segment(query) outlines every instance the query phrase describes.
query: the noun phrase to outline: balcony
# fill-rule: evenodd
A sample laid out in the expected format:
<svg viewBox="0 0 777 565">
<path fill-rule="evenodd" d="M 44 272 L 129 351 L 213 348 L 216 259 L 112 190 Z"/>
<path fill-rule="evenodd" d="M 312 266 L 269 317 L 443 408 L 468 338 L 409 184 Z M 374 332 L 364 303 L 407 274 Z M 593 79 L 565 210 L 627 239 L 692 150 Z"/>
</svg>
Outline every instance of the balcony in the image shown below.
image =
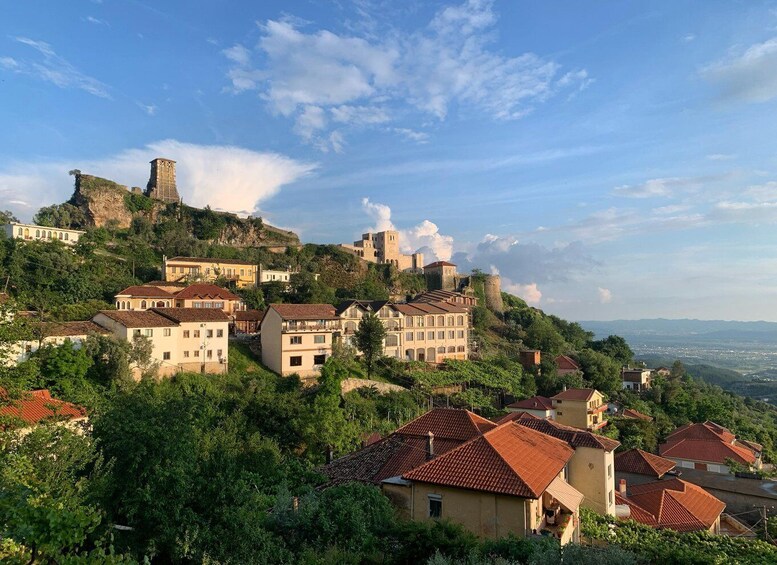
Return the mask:
<svg viewBox="0 0 777 565">
<path fill-rule="evenodd" d="M 565 509 L 560 509 L 554 512 L 552 516 L 548 515 L 551 511 L 546 510 L 546 514 L 542 526 L 539 531 L 540 535 L 553 537 L 559 540 L 562 546 L 574 540 L 574 534 L 576 527 L 577 518 Z"/>
<path fill-rule="evenodd" d="M 313 321 L 309 322 L 283 323 L 281 328 L 283 333 L 292 332 L 320 332 L 324 331 L 328 332 L 333 331 L 338 331 L 340 328 L 339 322 L 336 321 L 332 323 L 321 323 L 317 321 Z"/>
<path fill-rule="evenodd" d="M 607 425 L 608 421 L 606 420 L 601 420 L 603 421 L 593 423 L 587 428 L 591 431 L 595 431 L 600 429 Z"/>
<path fill-rule="evenodd" d="M 590 414 L 598 414 L 603 412 L 607 410 L 609 404 L 605 403 L 595 408 L 588 408 L 587 413 Z"/>
</svg>

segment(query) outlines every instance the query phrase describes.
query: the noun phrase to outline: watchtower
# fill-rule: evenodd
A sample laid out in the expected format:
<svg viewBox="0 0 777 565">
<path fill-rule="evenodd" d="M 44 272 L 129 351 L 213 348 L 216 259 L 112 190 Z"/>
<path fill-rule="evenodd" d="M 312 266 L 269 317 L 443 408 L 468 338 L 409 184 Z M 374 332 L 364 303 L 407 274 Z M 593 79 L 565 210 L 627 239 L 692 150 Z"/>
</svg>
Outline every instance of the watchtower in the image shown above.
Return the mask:
<svg viewBox="0 0 777 565">
<path fill-rule="evenodd" d="M 175 168 L 175 161 L 163 158 L 156 158 L 150 162 L 151 166 L 150 178 L 147 185 L 145 193 L 146 196 L 169 203 L 180 203 L 180 197 L 177 191 Z"/>
</svg>

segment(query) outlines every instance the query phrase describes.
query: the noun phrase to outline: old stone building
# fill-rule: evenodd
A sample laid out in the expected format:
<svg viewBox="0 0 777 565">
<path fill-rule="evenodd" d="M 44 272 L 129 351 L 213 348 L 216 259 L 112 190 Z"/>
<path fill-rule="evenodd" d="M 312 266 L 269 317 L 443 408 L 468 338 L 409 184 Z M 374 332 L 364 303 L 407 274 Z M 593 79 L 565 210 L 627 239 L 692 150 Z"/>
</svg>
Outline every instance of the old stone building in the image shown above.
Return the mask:
<svg viewBox="0 0 777 565">
<path fill-rule="evenodd" d="M 168 203 L 177 203 L 181 200 L 177 190 L 175 167 L 175 161 L 163 158 L 157 158 L 151 161 L 151 171 L 145 194 L 149 197 Z"/>
<path fill-rule="evenodd" d="M 352 244 L 341 244 L 340 247 L 353 253 L 366 261 L 381 264 L 391 264 L 401 271 L 409 271 L 420 272 L 423 267 L 423 253 L 415 253 L 408 255 L 400 253 L 399 232 L 394 230 L 387 230 L 382 232 L 362 234 L 362 240 L 356 241 Z"/>
</svg>

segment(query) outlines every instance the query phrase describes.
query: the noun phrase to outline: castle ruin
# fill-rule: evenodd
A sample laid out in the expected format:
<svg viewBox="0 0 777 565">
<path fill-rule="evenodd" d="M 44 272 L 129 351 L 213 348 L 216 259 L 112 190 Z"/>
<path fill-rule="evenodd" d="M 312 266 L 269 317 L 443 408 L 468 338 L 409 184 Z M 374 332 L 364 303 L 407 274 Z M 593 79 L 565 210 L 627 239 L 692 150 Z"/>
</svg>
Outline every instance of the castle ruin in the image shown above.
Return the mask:
<svg viewBox="0 0 777 565">
<path fill-rule="evenodd" d="M 181 200 L 177 190 L 175 168 L 175 161 L 163 158 L 157 158 L 151 161 L 151 169 L 150 178 L 147 185 L 145 193 L 146 196 L 168 203 L 179 203 Z"/>
</svg>

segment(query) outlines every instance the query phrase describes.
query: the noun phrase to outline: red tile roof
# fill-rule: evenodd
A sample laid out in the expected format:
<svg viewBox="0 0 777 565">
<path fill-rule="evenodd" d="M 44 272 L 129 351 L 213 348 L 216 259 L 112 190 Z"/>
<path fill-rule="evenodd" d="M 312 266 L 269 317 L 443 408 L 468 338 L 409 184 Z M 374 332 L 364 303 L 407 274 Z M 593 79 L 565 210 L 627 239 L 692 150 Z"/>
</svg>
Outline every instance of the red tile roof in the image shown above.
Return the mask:
<svg viewBox="0 0 777 565">
<path fill-rule="evenodd" d="M 558 355 L 555 359 L 558 369 L 565 370 L 580 370 L 579 364 L 573 359 L 565 355 Z"/>
<path fill-rule="evenodd" d="M 554 400 L 562 400 L 585 401 L 590 400 L 596 391 L 595 389 L 587 388 L 570 388 L 550 398 Z"/>
<path fill-rule="evenodd" d="M 327 304 L 271 304 L 270 308 L 276 311 L 284 320 L 308 320 L 331 319 L 337 319 L 335 306 Z"/>
<path fill-rule="evenodd" d="M 174 321 L 151 310 L 145 311 L 126 311 L 104 310 L 99 312 L 109 318 L 128 328 L 173 327 L 177 325 Z"/>
<path fill-rule="evenodd" d="M 122 296 L 128 296 L 142 298 L 163 298 L 172 299 L 173 295 L 169 292 L 156 286 L 148 285 L 136 285 L 134 286 L 130 286 L 116 294 L 117 297 Z"/>
<path fill-rule="evenodd" d="M 656 527 L 673 529 L 684 532 L 688 531 L 709 530 L 725 508 L 725 504 L 698 486 L 676 478 L 633 486 L 629 490 L 627 498 L 616 493 L 616 503 L 629 505 L 632 511 L 632 518 L 643 523 Z"/>
<path fill-rule="evenodd" d="M 553 407 L 551 399 L 540 395 L 518 401 L 508 405 L 507 408 L 539 410 L 552 410 Z"/>
<path fill-rule="evenodd" d="M 640 412 L 634 409 L 628 408 L 622 412 L 623 417 L 633 419 L 637 419 L 647 421 L 653 421 L 653 417 L 646 414 Z"/>
<path fill-rule="evenodd" d="M 403 475 L 406 480 L 529 498 L 539 498 L 564 467 L 575 452 L 563 442 L 510 422 L 485 433 Z"/>
<path fill-rule="evenodd" d="M 559 439 L 566 442 L 574 448 L 581 447 L 588 447 L 596 449 L 602 449 L 609 452 L 617 448 L 621 444 L 618 441 L 587 431 L 558 423 L 552 420 L 548 420 L 532 417 L 522 417 L 514 421 L 523 426 L 528 427 Z"/>
<path fill-rule="evenodd" d="M 431 410 L 395 431 L 396 434 L 408 436 L 418 436 L 426 438 L 430 431 L 435 435 L 435 442 L 440 438 L 462 441 L 466 441 L 496 427 L 496 424 L 471 412 L 461 409 L 438 408 Z"/>
<path fill-rule="evenodd" d="M 538 419 L 537 416 L 532 415 L 527 412 L 521 411 L 511 412 L 504 416 L 494 421 L 499 425 L 511 421 L 525 419 Z"/>
<path fill-rule="evenodd" d="M 259 310 L 255 310 L 252 309 L 248 310 L 242 310 L 234 312 L 235 320 L 238 321 L 261 321 L 264 315 L 265 311 Z"/>
<path fill-rule="evenodd" d="M 21 419 L 26 425 L 34 425 L 46 420 L 72 420 L 86 418 L 86 412 L 84 408 L 71 403 L 52 398 L 47 389 L 25 392 L 22 397 L 8 405 L 0 406 L 0 415 Z M 5 391 L 0 388 L 0 397 L 5 397 Z"/>
<path fill-rule="evenodd" d="M 653 476 L 660 478 L 668 472 L 676 467 L 676 463 L 670 460 L 644 451 L 639 449 L 632 449 L 622 452 L 616 453 L 615 458 L 615 472 L 639 474 Z"/>
<path fill-rule="evenodd" d="M 708 421 L 703 423 L 693 423 L 680 427 L 667 437 L 667 441 L 659 446 L 659 452 L 663 456 L 696 461 L 724 464 L 727 458 L 731 458 L 740 463 L 747 464 L 755 464 L 757 449 L 736 441 L 736 436 L 723 426 Z"/>
<path fill-rule="evenodd" d="M 228 322 L 230 318 L 222 309 L 216 308 L 154 308 L 151 311 L 171 320 L 176 323 L 207 322 Z"/>
<path fill-rule="evenodd" d="M 72 321 L 68 322 L 44 322 L 41 328 L 43 337 L 66 337 L 87 336 L 91 334 L 109 334 L 110 332 L 101 326 L 91 321 Z"/>
<path fill-rule="evenodd" d="M 224 300 L 237 301 L 243 300 L 240 297 L 228 290 L 213 284 L 194 284 L 187 287 L 175 294 L 175 298 L 183 300 L 186 299 L 219 298 Z"/>
</svg>

